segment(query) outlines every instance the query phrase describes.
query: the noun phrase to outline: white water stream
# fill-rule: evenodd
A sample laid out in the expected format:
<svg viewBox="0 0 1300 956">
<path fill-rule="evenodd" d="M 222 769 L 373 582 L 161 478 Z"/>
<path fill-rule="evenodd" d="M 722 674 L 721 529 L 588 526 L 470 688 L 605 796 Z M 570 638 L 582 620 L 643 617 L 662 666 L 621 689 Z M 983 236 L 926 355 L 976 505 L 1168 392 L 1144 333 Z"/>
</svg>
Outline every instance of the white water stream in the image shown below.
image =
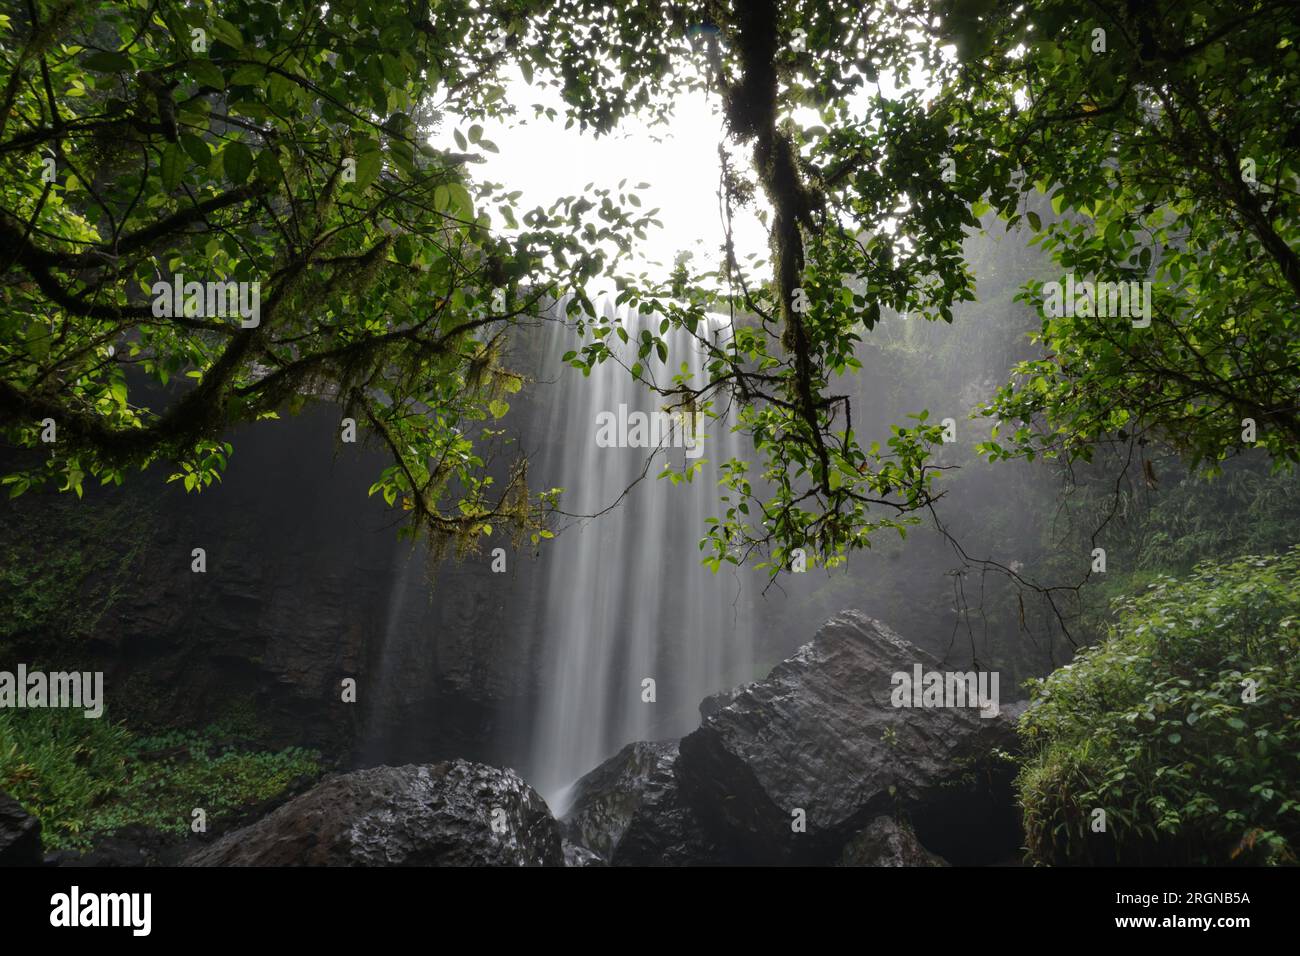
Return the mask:
<svg viewBox="0 0 1300 956">
<path fill-rule="evenodd" d="M 664 447 L 600 447 L 598 416 L 632 422 L 626 437 L 637 440 L 634 413 L 662 412 L 665 401 L 634 382 L 624 368 L 609 360 L 586 377 L 562 364 L 563 353 L 579 346 L 574 330 L 557 322 L 547 324 L 544 369 L 554 384 L 537 399 L 547 405 L 539 417 L 552 441 L 534 472 L 547 486 L 563 487 L 562 509 L 568 513 L 589 515 L 606 510 L 646 469 L 647 457 L 655 455 L 645 476 L 616 507 L 592 521 L 578 522 L 542 549 L 535 650 L 542 680 L 528 763 L 520 769 L 558 813 L 563 813 L 568 785 L 630 741 L 682 736 L 698 725 L 698 704 L 706 695 L 753 678 L 751 590 L 727 564 L 716 575 L 703 565 L 698 542 L 719 506 L 718 463 L 734 456 L 745 457 L 737 437 L 719 421 L 706 425 L 702 449 L 688 448 L 680 430 L 659 437 Z M 631 365 L 641 327 L 658 329 L 661 318 L 605 306 L 605 315 L 618 317 L 630 335 L 625 358 Z M 699 375 L 702 352 L 688 334 L 673 332 L 669 341 L 672 368 L 686 364 Z M 679 472 L 688 461 L 705 461 L 703 471 L 690 483 L 657 478 L 667 459 Z M 654 702 L 649 701 L 647 680 L 653 680 Z M 714 334 L 730 334 L 724 323 Z M 656 374 L 671 375 L 656 364 Z"/>
</svg>

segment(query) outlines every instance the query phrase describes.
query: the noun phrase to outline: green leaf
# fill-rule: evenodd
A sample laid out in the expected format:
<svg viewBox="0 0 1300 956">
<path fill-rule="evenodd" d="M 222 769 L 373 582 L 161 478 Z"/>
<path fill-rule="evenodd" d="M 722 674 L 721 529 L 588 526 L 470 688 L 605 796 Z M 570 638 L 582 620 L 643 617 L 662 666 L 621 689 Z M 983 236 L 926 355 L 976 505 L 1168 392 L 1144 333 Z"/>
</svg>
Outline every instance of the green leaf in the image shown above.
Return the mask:
<svg viewBox="0 0 1300 956">
<path fill-rule="evenodd" d="M 211 163 L 211 149 L 200 137 L 191 133 L 181 133 L 179 139 L 180 145 L 195 163 L 206 168 Z"/>
<path fill-rule="evenodd" d="M 230 86 L 261 84 L 266 77 L 266 68 L 259 64 L 246 64 L 235 70 L 230 79 Z"/>
<path fill-rule="evenodd" d="M 447 201 L 445 206 L 440 206 L 458 218 L 468 221 L 474 219 L 472 201 L 466 188 L 460 183 L 452 182 L 439 187 L 437 192 L 440 196 L 443 190 L 446 190 Z"/>
<path fill-rule="evenodd" d="M 489 410 L 495 419 L 501 419 L 510 409 L 510 405 L 505 401 L 497 399 L 489 402 Z"/>
<path fill-rule="evenodd" d="M 238 28 L 228 20 L 217 17 L 212 20 L 212 32 L 219 40 L 227 45 L 241 50 L 244 45 L 244 40 Z"/>
<path fill-rule="evenodd" d="M 82 61 L 82 66 L 92 71 L 102 73 L 111 73 L 129 70 L 133 67 L 129 57 L 120 52 L 101 51 L 91 54 Z"/>
<path fill-rule="evenodd" d="M 160 171 L 163 187 L 168 192 L 175 190 L 179 184 L 184 165 L 184 159 L 181 147 L 176 143 L 169 143 L 163 152 Z"/>
<path fill-rule="evenodd" d="M 239 141 L 233 141 L 225 145 L 222 151 L 223 168 L 226 176 L 234 185 L 241 185 L 246 181 L 251 173 L 254 165 L 254 158 L 248 147 Z"/>
<path fill-rule="evenodd" d="M 195 59 L 186 64 L 186 71 L 201 85 L 221 90 L 226 87 L 224 75 L 219 67 L 211 61 L 206 59 Z"/>
<path fill-rule="evenodd" d="M 405 85 L 407 79 L 405 70 L 398 58 L 388 54 L 381 54 L 380 60 L 384 77 L 393 87 L 401 87 Z"/>
<path fill-rule="evenodd" d="M 410 235 L 401 235 L 394 245 L 394 254 L 397 260 L 404 265 L 408 265 L 412 262 L 414 255 L 414 250 L 412 241 Z"/>
<path fill-rule="evenodd" d="M 282 175 L 275 149 L 267 147 L 259 151 L 256 158 L 256 166 L 258 179 L 265 182 L 279 182 Z"/>
<path fill-rule="evenodd" d="M 382 168 L 382 154 L 377 148 L 371 151 L 362 153 L 356 157 L 356 186 L 362 190 L 377 180 Z"/>
</svg>

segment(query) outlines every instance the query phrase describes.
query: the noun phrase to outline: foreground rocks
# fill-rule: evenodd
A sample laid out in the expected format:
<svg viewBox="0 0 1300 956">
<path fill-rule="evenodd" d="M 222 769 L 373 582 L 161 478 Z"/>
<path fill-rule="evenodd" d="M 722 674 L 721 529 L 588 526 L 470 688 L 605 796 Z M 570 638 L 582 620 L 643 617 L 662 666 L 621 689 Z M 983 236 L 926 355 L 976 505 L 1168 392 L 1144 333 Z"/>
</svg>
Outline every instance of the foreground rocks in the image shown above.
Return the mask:
<svg viewBox="0 0 1300 956">
<path fill-rule="evenodd" d="M 844 850 L 839 861 L 840 866 L 924 867 L 948 865 L 946 861 L 925 849 L 920 843 L 909 824 L 884 815 L 878 817 L 865 829 L 852 838 Z"/>
<path fill-rule="evenodd" d="M 184 865 L 495 865 L 522 866 L 797 864 L 864 866 L 930 866 L 1002 863 L 1015 857 L 1023 839 L 1011 787 L 1012 766 L 1001 751 L 1015 751 L 1014 704 L 983 717 L 975 706 L 895 707 L 893 675 L 954 670 L 859 611 L 832 617 L 814 638 L 762 680 L 708 699 L 702 706 L 702 725 L 680 741 L 631 743 L 574 785 L 571 806 L 561 825 L 516 772 L 464 761 L 374 768 L 329 777 L 252 824 L 227 833 L 188 857 Z M 0 858 L 25 845 L 31 826 L 0 798 Z"/>
<path fill-rule="evenodd" d="M 15 799 L 4 792 L 0 792 L 0 866 L 29 866 L 42 864 L 42 853 L 39 821 L 25 810 Z"/>
<path fill-rule="evenodd" d="M 100 868 L 160 866 L 177 866 L 193 848 L 187 844 L 182 836 L 139 824 L 131 824 L 106 835 L 98 835 L 89 850 L 62 849 L 46 853 L 44 863 L 50 866 Z"/>
<path fill-rule="evenodd" d="M 954 862 L 990 862 L 1005 855 L 1005 842 L 1018 840 L 1016 815 L 1010 789 L 1011 768 L 990 759 L 990 751 L 1015 747 L 1014 725 L 1002 715 L 983 719 L 975 708 L 895 708 L 891 702 L 893 673 L 944 669 L 938 660 L 859 611 L 846 611 L 834 617 L 793 656 L 775 667 L 766 679 L 751 684 L 681 742 L 679 777 L 684 794 L 713 828 L 725 837 L 735 858 L 749 862 L 833 862 L 849 839 L 879 815 L 901 812 L 909 816 L 923 844 Z M 806 816 L 806 833 L 792 831 L 799 810 Z"/>
<path fill-rule="evenodd" d="M 242 865 L 411 866 L 443 865 L 564 866 L 560 829 L 543 800 L 515 772 L 457 760 L 438 764 L 372 768 L 331 777 L 250 826 L 232 832 L 186 859 L 186 866 Z"/>
<path fill-rule="evenodd" d="M 566 825 L 570 841 L 592 848 L 611 863 L 706 863 L 935 865 L 936 855 L 959 865 L 1004 862 L 1021 844 L 1019 820 L 1011 788 L 1012 768 L 997 752 L 1015 750 L 1014 706 L 986 719 L 974 707 L 895 708 L 891 701 L 894 673 L 946 670 L 937 659 L 860 612 L 847 611 L 831 619 L 812 640 L 760 681 L 705 702 L 702 725 L 679 744 L 633 744 L 579 782 Z"/>
<path fill-rule="evenodd" d="M 614 865 L 686 865 L 714 862 L 721 851 L 706 833 L 694 810 L 682 799 L 675 772 L 678 759 L 678 742 L 633 742 L 575 784 L 573 802 L 564 819 L 565 836 L 573 843 L 595 851 L 604 862 Z"/>
</svg>

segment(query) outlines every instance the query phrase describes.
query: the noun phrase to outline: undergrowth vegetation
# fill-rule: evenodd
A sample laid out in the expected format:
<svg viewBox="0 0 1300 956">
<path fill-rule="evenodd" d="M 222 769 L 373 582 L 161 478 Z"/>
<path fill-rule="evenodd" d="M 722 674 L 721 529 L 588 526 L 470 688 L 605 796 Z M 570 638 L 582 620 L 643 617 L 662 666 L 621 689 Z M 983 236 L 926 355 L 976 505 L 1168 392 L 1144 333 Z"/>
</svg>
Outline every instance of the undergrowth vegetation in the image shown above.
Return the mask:
<svg viewBox="0 0 1300 956">
<path fill-rule="evenodd" d="M 230 744 L 230 729 L 214 723 L 200 731 L 178 730 L 158 736 L 139 736 L 107 718 L 85 719 L 79 711 L 53 710 L 0 710 L 0 791 L 8 792 L 41 821 L 45 849 L 88 849 L 98 837 L 131 825 L 147 826 L 178 837 L 189 831 L 194 808 L 203 808 L 209 826 L 238 809 L 274 797 L 300 776 L 315 778 L 321 771 L 318 753 L 293 747 L 279 752 L 246 750 Z"/>
<path fill-rule="evenodd" d="M 1019 725 L 1028 752 L 1018 779 L 1030 860 L 1050 864 L 1112 863 L 1161 864 L 1296 863 L 1300 837 L 1300 549 L 1281 554 L 1202 563 L 1182 580 L 1160 575 L 1142 594 L 1119 601 L 1109 636 L 1045 679 L 1032 682 L 1033 704 Z"/>
</svg>

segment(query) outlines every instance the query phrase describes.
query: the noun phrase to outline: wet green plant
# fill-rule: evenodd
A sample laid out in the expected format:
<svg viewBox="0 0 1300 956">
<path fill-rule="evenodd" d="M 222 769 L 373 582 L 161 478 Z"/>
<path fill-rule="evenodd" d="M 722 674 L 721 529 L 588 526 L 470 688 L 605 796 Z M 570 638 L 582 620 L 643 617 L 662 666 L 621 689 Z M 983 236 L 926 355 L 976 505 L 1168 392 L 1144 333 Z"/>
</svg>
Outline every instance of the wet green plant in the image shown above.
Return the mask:
<svg viewBox="0 0 1300 956">
<path fill-rule="evenodd" d="M 1034 702 L 1019 724 L 1027 755 L 1017 780 L 1030 859 L 1039 863 L 1295 863 L 1300 830 L 1300 547 L 1282 554 L 1203 563 L 1182 579 L 1160 576 L 1142 594 L 1120 601 L 1109 636 L 1045 679 L 1030 682 Z M 1106 831 L 1093 830 L 1097 809 L 1105 811 Z"/>
<path fill-rule="evenodd" d="M 127 826 L 142 825 L 179 837 L 188 831 L 195 807 L 204 809 L 209 827 L 243 808 L 274 797 L 299 777 L 317 777 L 321 771 L 319 754 L 305 749 L 253 750 L 232 744 L 228 728 L 216 723 L 200 730 L 174 730 L 158 736 L 140 736 L 104 717 L 97 720 L 85 719 L 77 712 L 58 710 L 0 710 L 0 789 L 11 794 L 41 821 L 43 842 L 47 849 L 88 849 L 97 838 Z"/>
</svg>

